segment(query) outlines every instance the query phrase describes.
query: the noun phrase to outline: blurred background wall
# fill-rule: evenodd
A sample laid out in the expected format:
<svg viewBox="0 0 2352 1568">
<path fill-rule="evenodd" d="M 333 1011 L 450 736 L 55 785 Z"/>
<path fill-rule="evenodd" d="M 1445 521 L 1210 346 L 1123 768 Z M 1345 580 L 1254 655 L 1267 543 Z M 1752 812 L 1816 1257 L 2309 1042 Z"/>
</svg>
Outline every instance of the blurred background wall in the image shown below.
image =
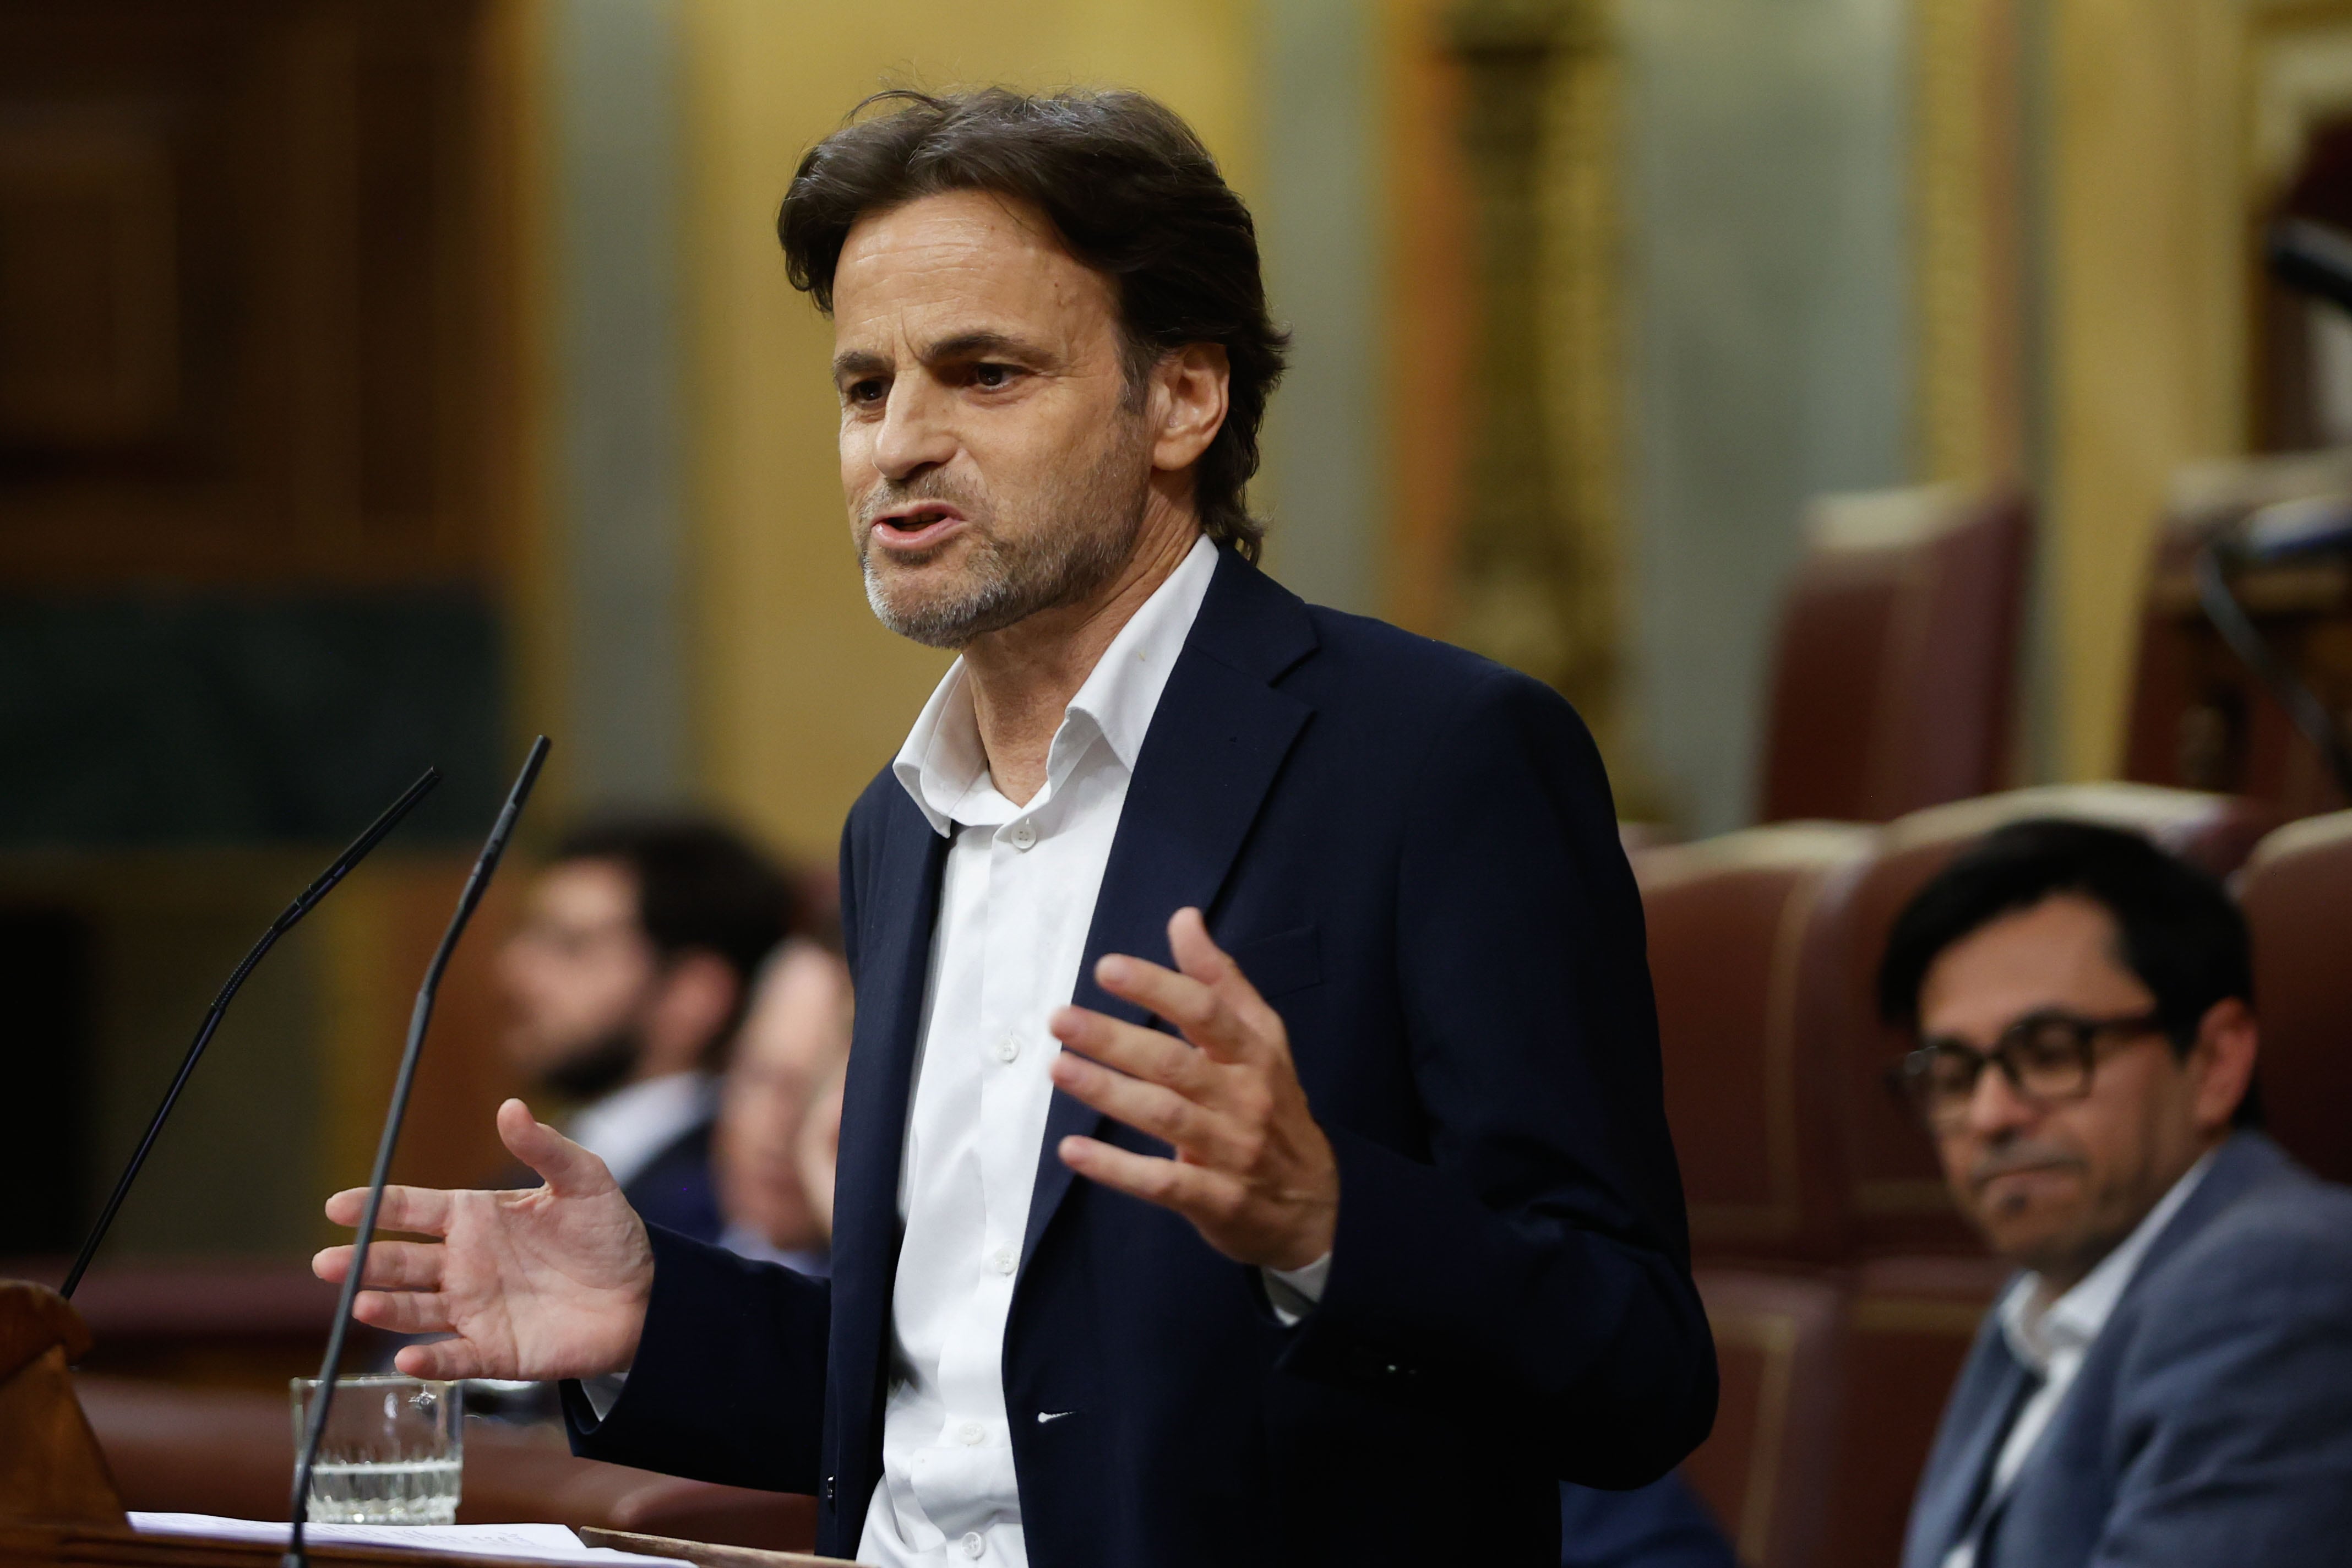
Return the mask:
<svg viewBox="0 0 2352 1568">
<path fill-rule="evenodd" d="M 1276 574 L 1308 596 L 1493 652 L 1567 690 L 1601 737 L 1626 816 L 1696 835 L 1756 818 L 1777 623 L 1820 494 L 1926 483 L 2028 487 L 2040 500 L 2009 780 L 2104 778 L 2122 768 L 2147 562 L 2183 464 L 2315 442 L 2279 409 L 2281 318 L 2252 265 L 2252 237 L 2352 110 L 2352 5 L 2317 0 L 906 0 L 881 7 L 829 0 L 0 0 L 0 913 L 12 994 L 35 998 L 5 1037 L 55 1089 L 0 1108 L 0 1137 L 44 1183 L 0 1227 L 0 1254 L 68 1247 L 232 958 L 323 858 L 429 761 L 449 775 L 433 805 L 289 943 L 240 1005 L 117 1235 L 123 1252 L 299 1250 L 319 1237 L 316 1195 L 362 1171 L 415 975 L 505 776 L 536 731 L 557 742 L 533 833 L 602 805 L 691 803 L 722 809 L 807 865 L 826 863 L 845 806 L 894 748 L 945 661 L 883 633 L 866 610 L 841 513 L 824 323 L 784 282 L 772 217 L 796 159 L 864 94 L 888 84 L 1132 85 L 1187 115 L 1258 212 L 1276 311 L 1297 334 L 1258 488 Z M 452 982 L 404 1161 L 411 1175 L 461 1180 L 490 1165 L 496 1009 L 483 962 L 519 880 L 509 879 Z"/>
</svg>

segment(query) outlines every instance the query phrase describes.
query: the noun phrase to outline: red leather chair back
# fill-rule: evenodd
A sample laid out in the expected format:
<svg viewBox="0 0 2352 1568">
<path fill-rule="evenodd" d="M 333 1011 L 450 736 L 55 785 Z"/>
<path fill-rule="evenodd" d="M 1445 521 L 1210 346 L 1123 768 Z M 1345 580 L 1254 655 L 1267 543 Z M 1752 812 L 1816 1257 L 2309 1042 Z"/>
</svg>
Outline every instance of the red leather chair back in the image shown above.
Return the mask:
<svg viewBox="0 0 2352 1568">
<path fill-rule="evenodd" d="M 1886 821 L 1910 810 L 1998 789 L 2007 763 L 2015 656 L 2031 531 L 2030 508 L 2020 495 L 1982 496 L 1936 487 L 1825 499 L 1818 504 L 1812 548 L 1785 599 L 1779 635 L 1763 772 L 1762 818 Z"/>
<path fill-rule="evenodd" d="M 1842 1379 L 1843 1294 L 1835 1280 L 1710 1268 L 1696 1274 L 1715 1338 L 1722 1382 L 1717 1421 L 1708 1439 L 1684 1463 L 1683 1474 L 1726 1529 L 1748 1568 L 1811 1568 L 1831 1510 L 1832 1465 Z"/>
<path fill-rule="evenodd" d="M 2252 929 L 2261 1045 L 2258 1070 L 2269 1131 L 2300 1161 L 2331 1181 L 2352 1182 L 2352 811 L 2292 823 L 2259 844 L 2240 879 L 2240 898 Z"/>
<path fill-rule="evenodd" d="M 1852 825 L 1784 824 L 1640 853 L 1633 862 L 1643 895 L 1650 965 L 1656 994 L 1668 1116 L 1683 1175 L 1695 1248 L 1704 1256 L 1833 1259 L 1843 1240 L 1836 1142 L 1836 1060 L 1824 1050 L 1828 1037 L 1803 1021 L 1811 911 L 1826 880 L 1868 856 L 1878 830 Z"/>
<path fill-rule="evenodd" d="M 1908 1514 L 1943 1409 L 1980 1321 L 2010 1272 L 2006 1265 L 1988 1257 L 1918 1257 L 1866 1261 L 1854 1270 L 1844 1342 L 1844 1378 L 1832 1488 L 1835 1500 L 1820 1562 L 1822 1568 L 1889 1568 L 1899 1561 Z"/>
</svg>

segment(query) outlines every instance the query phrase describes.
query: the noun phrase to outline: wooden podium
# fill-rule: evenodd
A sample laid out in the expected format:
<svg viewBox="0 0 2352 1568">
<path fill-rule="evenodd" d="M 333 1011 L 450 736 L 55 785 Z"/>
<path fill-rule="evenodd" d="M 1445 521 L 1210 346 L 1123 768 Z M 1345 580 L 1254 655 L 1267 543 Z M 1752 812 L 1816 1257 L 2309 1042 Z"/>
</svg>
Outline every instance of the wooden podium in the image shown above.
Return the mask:
<svg viewBox="0 0 2352 1568">
<path fill-rule="evenodd" d="M 43 1285 L 0 1279 L 0 1568 L 278 1568 L 283 1549 L 268 1543 L 134 1532 L 100 1446 L 76 1396 L 68 1367 L 90 1350 L 91 1335 L 72 1305 Z M 598 1544 L 686 1560 L 705 1568 L 855 1568 L 831 1559 L 600 1531 Z M 321 1568 L 521 1568 L 513 1558 L 322 1543 L 308 1547 L 307 1555 Z"/>
</svg>

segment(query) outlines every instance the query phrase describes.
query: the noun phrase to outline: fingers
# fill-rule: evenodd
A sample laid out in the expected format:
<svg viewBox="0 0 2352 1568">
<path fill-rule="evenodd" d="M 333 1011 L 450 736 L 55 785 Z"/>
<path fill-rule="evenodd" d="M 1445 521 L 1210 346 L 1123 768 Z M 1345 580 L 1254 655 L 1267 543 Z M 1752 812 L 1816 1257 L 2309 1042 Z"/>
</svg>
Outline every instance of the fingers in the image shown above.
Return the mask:
<svg viewBox="0 0 2352 1568">
<path fill-rule="evenodd" d="M 1136 1153 L 1091 1138 L 1074 1136 L 1063 1139 L 1056 1152 L 1074 1172 L 1101 1184 L 1179 1213 L 1206 1231 L 1223 1225 L 1247 1196 L 1243 1184 L 1231 1175 L 1197 1165 Z"/>
<path fill-rule="evenodd" d="M 1170 922 L 1171 952 L 1181 964 L 1181 973 L 1127 955 L 1106 955 L 1097 965 L 1096 979 L 1107 991 L 1144 1007 L 1176 1026 L 1185 1038 L 1220 1061 L 1243 1061 L 1280 1045 L 1280 1023 L 1236 965 L 1211 941 L 1198 909 L 1180 910 Z"/>
<path fill-rule="evenodd" d="M 522 1100 L 510 1098 L 499 1106 L 496 1121 L 501 1140 L 509 1152 L 541 1176 L 558 1195 L 592 1195 L 614 1185 L 604 1162 L 550 1126 L 536 1121 Z"/>
<path fill-rule="evenodd" d="M 439 1293 L 362 1290 L 353 1300 L 353 1316 L 362 1322 L 397 1333 L 407 1334 L 451 1331 L 453 1325 L 446 1298 Z"/>
<path fill-rule="evenodd" d="M 492 1374 L 492 1370 L 477 1349 L 464 1339 L 451 1339 L 427 1343 L 404 1346 L 395 1354 L 394 1366 L 404 1374 L 431 1380 L 452 1380 Z"/>
<path fill-rule="evenodd" d="M 1217 1073 L 1214 1063 L 1204 1053 L 1161 1031 L 1139 1027 L 1087 1009 L 1066 1006 L 1048 1018 L 1049 1032 L 1068 1047 L 1124 1073 L 1166 1086 L 1196 1100 L 1208 1100 L 1215 1096 Z"/>
<path fill-rule="evenodd" d="M 1202 911 L 1193 906 L 1179 910 L 1171 919 L 1169 928 L 1171 952 L 1180 970 L 1188 976 L 1211 986 L 1240 973 L 1229 958 L 1210 938 Z"/>
<path fill-rule="evenodd" d="M 438 1245 L 381 1240 L 371 1246 L 363 1288 L 370 1289 L 438 1289 L 447 1249 Z M 315 1255 L 312 1266 L 317 1278 L 339 1284 L 348 1276 L 354 1248 L 347 1245 L 327 1248 Z"/>
<path fill-rule="evenodd" d="M 431 1189 L 387 1185 L 377 1215 L 377 1229 L 436 1236 L 446 1234 L 453 1194 Z M 337 1192 L 327 1200 L 324 1212 L 332 1224 L 356 1227 L 362 1216 L 368 1189 L 357 1188 Z"/>
<path fill-rule="evenodd" d="M 1118 1072 L 1077 1056 L 1064 1052 L 1051 1065 L 1049 1072 L 1057 1087 L 1092 1108 L 1202 1161 L 1223 1168 L 1246 1170 L 1256 1163 L 1259 1145 L 1230 1118 L 1200 1105 L 1179 1091 Z"/>
</svg>

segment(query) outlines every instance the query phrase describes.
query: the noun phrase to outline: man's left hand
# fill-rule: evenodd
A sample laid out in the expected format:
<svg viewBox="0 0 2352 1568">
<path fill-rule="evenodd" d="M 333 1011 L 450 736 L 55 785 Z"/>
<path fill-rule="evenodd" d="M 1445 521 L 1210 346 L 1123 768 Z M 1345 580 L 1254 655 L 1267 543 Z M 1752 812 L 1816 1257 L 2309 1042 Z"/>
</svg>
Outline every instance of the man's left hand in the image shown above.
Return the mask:
<svg viewBox="0 0 2352 1568">
<path fill-rule="evenodd" d="M 1311 1115 L 1280 1018 L 1208 934 L 1200 910 L 1187 908 L 1169 923 L 1176 971 L 1126 955 L 1107 955 L 1097 964 L 1096 978 L 1105 991 L 1146 1008 L 1179 1029 L 1182 1039 L 1071 1005 L 1055 1012 L 1050 1028 L 1066 1047 L 1050 1067 L 1055 1085 L 1078 1100 L 1174 1148 L 1174 1159 L 1146 1156 L 1087 1137 L 1066 1137 L 1057 1152 L 1073 1171 L 1104 1185 L 1173 1210 L 1190 1220 L 1212 1246 L 1238 1262 L 1279 1270 L 1300 1268 L 1329 1254 L 1336 1228 L 1339 1175 L 1330 1144 Z"/>
</svg>

